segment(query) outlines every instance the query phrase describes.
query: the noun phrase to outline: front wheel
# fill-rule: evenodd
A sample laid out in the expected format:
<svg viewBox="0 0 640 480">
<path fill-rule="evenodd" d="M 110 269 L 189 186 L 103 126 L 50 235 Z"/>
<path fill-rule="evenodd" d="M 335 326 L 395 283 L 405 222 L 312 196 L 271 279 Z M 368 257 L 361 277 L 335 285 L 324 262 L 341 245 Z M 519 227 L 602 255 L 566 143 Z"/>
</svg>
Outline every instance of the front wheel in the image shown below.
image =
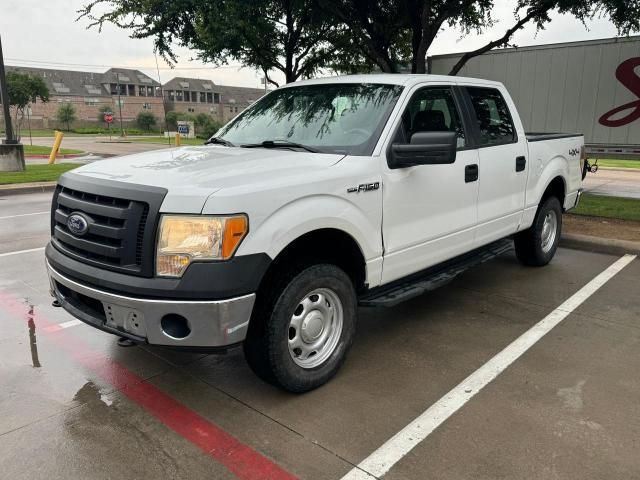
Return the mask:
<svg viewBox="0 0 640 480">
<path fill-rule="evenodd" d="M 285 275 L 261 298 L 262 307 L 253 318 L 244 346 L 245 356 L 251 368 L 257 375 L 273 384 L 292 392 L 304 392 L 318 387 L 333 377 L 343 363 L 354 337 L 357 313 L 357 300 L 353 284 L 344 271 L 330 263 L 309 266 L 293 277 Z"/>
<path fill-rule="evenodd" d="M 539 207 L 532 226 L 528 229 L 515 235 L 515 248 L 517 257 L 522 264 L 533 266 L 542 266 L 548 264 L 555 254 L 560 239 L 562 224 L 562 211 L 560 203 L 557 197 L 549 197 Z"/>
</svg>

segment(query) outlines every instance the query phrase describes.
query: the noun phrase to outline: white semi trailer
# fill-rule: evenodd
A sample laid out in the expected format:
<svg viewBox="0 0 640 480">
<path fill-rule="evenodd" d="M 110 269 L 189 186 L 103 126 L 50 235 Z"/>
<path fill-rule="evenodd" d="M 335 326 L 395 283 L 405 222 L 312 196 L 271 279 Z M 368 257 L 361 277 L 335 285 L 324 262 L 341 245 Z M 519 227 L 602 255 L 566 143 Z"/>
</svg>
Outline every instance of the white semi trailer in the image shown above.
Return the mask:
<svg viewBox="0 0 640 480">
<path fill-rule="evenodd" d="M 529 132 L 579 132 L 584 134 L 588 158 L 640 159 L 640 36 L 502 49 L 492 51 L 470 60 L 459 73 L 460 76 L 481 78 L 499 81 L 506 86 L 518 107 L 525 129 Z M 430 74 L 448 74 L 459 59 L 461 54 L 431 56 L 428 63 Z"/>
</svg>

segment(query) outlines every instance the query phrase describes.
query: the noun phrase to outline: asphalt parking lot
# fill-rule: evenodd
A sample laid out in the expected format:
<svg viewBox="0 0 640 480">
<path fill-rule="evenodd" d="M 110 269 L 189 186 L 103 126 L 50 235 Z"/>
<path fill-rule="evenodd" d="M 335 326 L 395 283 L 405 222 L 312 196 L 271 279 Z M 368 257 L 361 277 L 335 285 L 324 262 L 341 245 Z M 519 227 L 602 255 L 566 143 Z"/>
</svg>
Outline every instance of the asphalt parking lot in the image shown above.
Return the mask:
<svg viewBox="0 0 640 480">
<path fill-rule="evenodd" d="M 190 354 L 149 347 L 118 347 L 116 338 L 75 321 L 62 310 L 51 307 L 42 250 L 48 238 L 49 194 L 0 197 L 0 478 L 15 479 L 129 478 L 306 479 L 375 478 L 356 468 L 394 457 L 381 477 L 385 479 L 640 479 L 640 261 L 605 255 L 561 248 L 550 266 L 538 269 L 522 267 L 510 253 L 467 272 L 445 287 L 390 309 L 361 309 L 357 340 L 343 368 L 330 384 L 304 395 L 290 395 L 263 383 L 251 373 L 239 350 L 223 355 Z M 497 371 L 491 362 L 515 340 L 538 332 L 539 338 Z M 481 390 L 463 387 L 464 400 L 448 394 L 477 371 L 487 382 Z M 601 273 L 618 261 L 619 271 L 602 281 Z M 539 329 L 549 319 L 557 324 L 547 332 Z M 443 415 L 454 402 L 460 407 Z M 431 432 L 421 421 L 435 425 Z"/>
</svg>

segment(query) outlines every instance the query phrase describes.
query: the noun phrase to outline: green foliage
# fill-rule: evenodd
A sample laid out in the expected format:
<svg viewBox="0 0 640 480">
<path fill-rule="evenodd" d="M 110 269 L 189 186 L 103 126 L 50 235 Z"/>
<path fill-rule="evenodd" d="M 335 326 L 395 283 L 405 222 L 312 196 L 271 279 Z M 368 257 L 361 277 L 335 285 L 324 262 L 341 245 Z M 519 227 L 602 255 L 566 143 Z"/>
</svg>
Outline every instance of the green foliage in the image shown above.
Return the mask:
<svg viewBox="0 0 640 480">
<path fill-rule="evenodd" d="M 75 163 L 62 163 L 50 165 L 32 164 L 27 164 L 25 171 L 19 172 L 0 172 L 0 185 L 25 183 L 32 182 L 56 181 L 62 173 L 81 166 L 81 164 Z"/>
<path fill-rule="evenodd" d="M 584 194 L 578 206 L 569 212 L 578 215 L 597 216 L 601 217 L 614 218 L 625 220 L 640 221 L 640 200 L 631 198 L 625 198 Z"/>
<path fill-rule="evenodd" d="M 214 135 L 222 126 L 222 124 L 209 115 L 204 113 L 201 113 L 195 116 L 194 122 L 196 129 L 196 133 L 198 138 L 202 138 L 207 139 Z"/>
<path fill-rule="evenodd" d="M 66 129 L 68 132 L 70 129 L 70 124 L 76 120 L 76 110 L 74 106 L 69 102 L 63 102 L 59 107 L 56 113 L 56 117 L 59 122 L 65 124 L 67 128 Z"/>
<path fill-rule="evenodd" d="M 142 2 L 127 0 L 90 0 L 78 13 L 100 29 L 107 22 L 131 30 L 132 38 L 152 38 L 159 53 L 169 61 L 176 61 L 175 46 L 186 47 L 196 52 L 199 59 L 216 64 L 224 64 L 232 60 L 264 72 L 269 82 L 278 85 L 268 77 L 269 71 L 283 72 L 287 83 L 312 76 L 321 68 L 350 72 L 366 71 L 376 67 L 385 72 L 398 72 L 400 65 L 409 64 L 413 73 L 425 73 L 427 52 L 438 34 L 445 28 L 454 28 L 463 33 L 480 32 L 493 25 L 492 11 L 496 6 L 496 0 L 268 0 L 146 0 Z M 514 33 L 531 21 L 541 30 L 551 20 L 551 13 L 567 13 L 583 21 L 597 15 L 609 18 L 623 35 L 640 30 L 640 0 L 513 0 L 514 21 L 503 36 L 487 43 L 465 56 L 452 72 L 456 73 L 467 60 L 494 48 L 508 45 Z"/>
<path fill-rule="evenodd" d="M 155 126 L 157 122 L 157 120 L 154 114 L 150 112 L 146 111 L 142 111 L 138 113 L 136 119 L 137 125 L 142 129 L 148 132 L 152 130 L 150 129 Z"/>
<path fill-rule="evenodd" d="M 176 61 L 174 46 L 180 45 L 196 51 L 201 60 L 218 64 L 225 64 L 231 59 L 266 73 L 275 70 L 282 72 L 288 82 L 313 75 L 320 68 L 325 66 L 334 53 L 334 48 L 328 40 L 334 27 L 321 9 L 317 7 L 316 0 L 273 0 L 267 1 L 239 0 L 148 0 L 141 2 L 126 0 L 92 0 L 79 11 L 81 17 L 87 17 L 93 25 L 100 27 L 106 23 L 112 23 L 122 28 L 131 29 L 133 38 L 152 38 L 159 53 L 168 61 Z"/>
<path fill-rule="evenodd" d="M 171 111 L 166 113 L 166 117 L 167 127 L 169 131 L 177 131 L 177 121 L 192 121 L 197 126 L 196 117 L 188 113 Z"/>
<path fill-rule="evenodd" d="M 25 108 L 28 104 L 36 101 L 37 99 L 43 102 L 49 102 L 49 91 L 44 81 L 41 77 L 12 71 L 6 74 L 8 95 L 9 97 L 9 104 L 21 110 Z"/>
</svg>

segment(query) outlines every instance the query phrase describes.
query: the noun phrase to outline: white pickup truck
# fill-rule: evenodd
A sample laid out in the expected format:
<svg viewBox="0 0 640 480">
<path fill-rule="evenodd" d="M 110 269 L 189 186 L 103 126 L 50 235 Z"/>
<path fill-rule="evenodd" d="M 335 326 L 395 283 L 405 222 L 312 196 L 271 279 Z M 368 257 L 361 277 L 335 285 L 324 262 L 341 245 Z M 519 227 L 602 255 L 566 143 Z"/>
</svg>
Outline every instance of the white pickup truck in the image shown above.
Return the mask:
<svg viewBox="0 0 640 480">
<path fill-rule="evenodd" d="M 263 379 L 290 391 L 301 392 L 318 387 L 333 376 L 343 362 L 355 335 L 358 305 L 391 305 L 445 283 L 462 270 L 515 246 L 518 259 L 526 265 L 541 266 L 551 261 L 559 242 L 563 212 L 575 206 L 579 200 L 584 162 L 583 136 L 575 134 L 526 134 L 507 90 L 499 83 L 477 79 L 424 75 L 364 75 L 296 82 L 269 93 L 224 127 L 204 145 L 154 151 L 92 163 L 63 175 L 54 194 L 51 219 L 52 239 L 45 252 L 54 303 L 90 325 L 136 342 L 188 349 L 223 349 L 242 343 L 248 364 Z"/>
</svg>

